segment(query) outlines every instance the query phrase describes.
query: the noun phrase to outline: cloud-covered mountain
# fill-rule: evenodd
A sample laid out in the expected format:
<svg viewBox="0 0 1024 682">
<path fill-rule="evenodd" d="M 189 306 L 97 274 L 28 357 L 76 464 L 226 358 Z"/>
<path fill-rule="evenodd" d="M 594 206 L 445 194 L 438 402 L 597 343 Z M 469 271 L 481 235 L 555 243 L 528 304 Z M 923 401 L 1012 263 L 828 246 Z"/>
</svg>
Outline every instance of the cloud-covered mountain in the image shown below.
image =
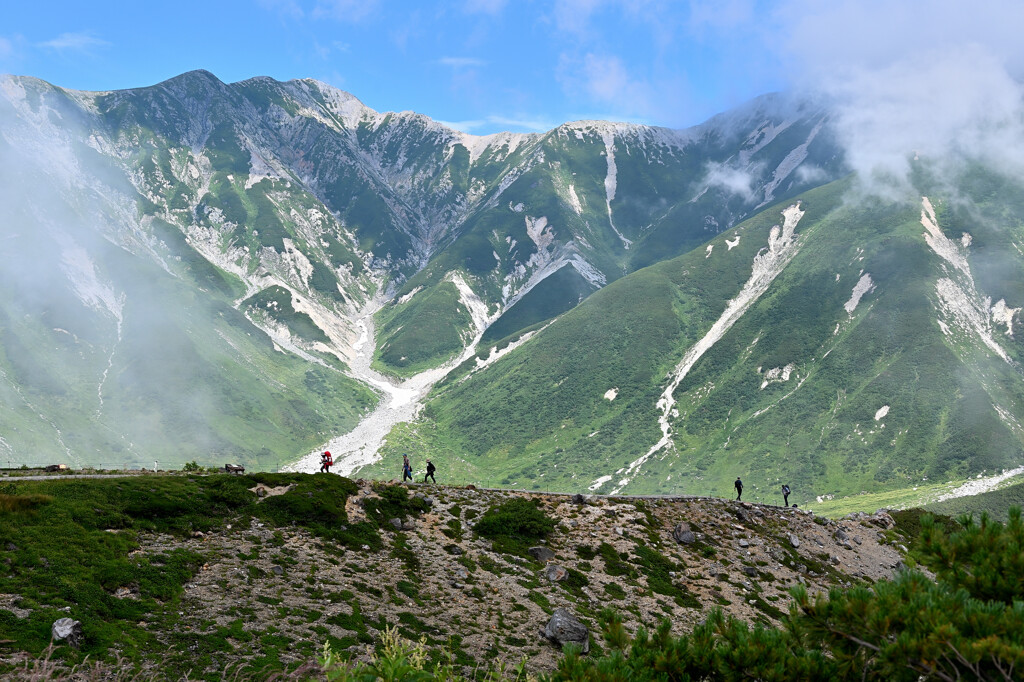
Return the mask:
<svg viewBox="0 0 1024 682">
<path fill-rule="evenodd" d="M 771 94 L 684 131 L 606 122 L 570 122 L 543 134 L 465 135 L 414 113 L 376 113 L 350 95 L 314 81 L 222 83 L 207 72 L 193 72 L 149 88 L 102 93 L 69 92 L 30 78 L 4 77 L 0 102 L 5 250 L 0 258 L 3 448 L 14 462 L 58 459 L 109 465 L 234 460 L 269 469 L 295 459 L 356 426 L 382 437 L 380 410 L 403 401 L 413 422 L 391 432 L 382 453 L 429 452 L 469 480 L 553 488 L 698 492 L 747 472 L 766 482 L 787 479 L 830 493 L 910 483 L 921 478 L 971 474 L 1016 464 L 1020 457 L 1019 359 L 1014 327 L 1024 293 L 1019 291 L 1019 187 L 980 163 L 950 171 L 939 159 L 909 159 L 907 176 L 885 200 L 867 192 L 849 172 L 832 105 Z M 440 381 L 419 416 L 408 396 Z M 364 439 L 356 463 L 372 460 Z"/>
</svg>

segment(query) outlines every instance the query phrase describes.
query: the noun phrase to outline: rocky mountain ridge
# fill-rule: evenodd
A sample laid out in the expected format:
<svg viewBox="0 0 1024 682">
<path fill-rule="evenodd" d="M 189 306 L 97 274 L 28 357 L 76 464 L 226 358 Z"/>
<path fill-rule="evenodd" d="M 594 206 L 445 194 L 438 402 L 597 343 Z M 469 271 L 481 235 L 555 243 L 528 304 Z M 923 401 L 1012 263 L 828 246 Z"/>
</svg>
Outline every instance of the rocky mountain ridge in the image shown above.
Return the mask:
<svg viewBox="0 0 1024 682">
<path fill-rule="evenodd" d="M 673 632 L 686 633 L 715 607 L 751 622 L 774 624 L 788 610 L 790 587 L 803 583 L 812 593 L 890 578 L 902 565 L 906 529 L 885 512 L 830 520 L 799 509 L 711 498 L 651 498 L 553 495 L 456 487 L 357 481 L 345 500 L 345 531 L 380 523 L 380 540 L 341 544 L 300 526 L 267 522 L 262 516 L 224 517 L 213 528 L 187 533 L 139 532 L 128 558 L 137 565 L 169 565 L 174 555 L 191 556 L 197 567 L 186 580 L 170 619 L 152 614 L 139 625 L 161 645 L 144 656 L 151 670 L 191 670 L 190 680 L 273 666 L 287 669 L 308 661 L 325 641 L 343 655 L 362 659 L 387 628 L 396 628 L 402 637 L 424 642 L 433 660 L 450 660 L 468 671 L 523 662 L 531 673 L 552 670 L 560 654 L 560 645 L 543 632 L 556 612 L 590 629 L 585 641 L 595 656 L 602 648 L 598 614 L 607 607 L 620 612 L 629 631 L 671 620 Z M 485 537 L 474 528 L 489 514 L 516 499 L 539 511 L 555 528 L 544 541 L 520 548 Z M 249 481 L 249 494 L 261 502 L 298 510 L 314 481 L 283 484 Z M 29 603 L 12 594 L 4 596 L 4 607 L 22 619 L 31 618 Z M 114 600 L 147 599 L 146 585 L 117 586 Z M 913 525 L 916 516 L 895 515 Z"/>
<path fill-rule="evenodd" d="M 282 83 L 262 77 L 228 85 L 199 70 L 151 87 L 100 93 L 71 92 L 28 77 L 5 76 L 0 83 L 0 134 L 5 155 L 6 224 L 14 230 L 5 271 L 10 295 L 33 290 L 36 308 L 68 311 L 59 325 L 33 322 L 10 343 L 36 348 L 5 371 L 20 414 L 9 420 L 9 452 L 22 461 L 44 447 L 67 452 L 73 463 L 112 464 L 111 450 L 138 465 L 153 459 L 179 464 L 230 449 L 246 460 L 282 463 L 316 447 L 322 423 L 334 421 L 333 435 L 350 430 L 352 420 L 368 412 L 379 375 L 354 373 L 357 355 L 368 354 L 374 368 L 390 376 L 417 376 L 570 310 L 596 290 L 636 269 L 692 248 L 779 196 L 788 196 L 842 173 L 841 153 L 821 130 L 828 116 L 820 106 L 770 96 L 685 132 L 606 122 L 571 122 L 545 134 L 468 136 L 413 113 L 375 113 L 349 94 L 309 79 Z M 163 376 L 137 377 L 147 388 L 125 394 L 117 379 L 131 372 L 120 364 L 126 353 L 152 354 L 137 325 L 169 326 L 186 333 L 169 351 L 171 363 L 190 355 L 223 357 L 201 373 L 208 396 L 198 401 L 216 417 L 204 437 L 171 449 L 159 443 L 177 433 L 168 415 L 195 413 L 194 402 L 168 390 Z M 317 413 L 319 425 L 276 443 L 249 438 L 239 426 L 252 412 L 241 397 L 215 397 L 246 373 L 250 386 L 262 385 L 269 372 L 291 397 L 264 392 L 259 399 L 297 425 L 303 413 Z M 48 367 L 75 364 L 80 384 L 65 388 L 77 397 L 59 405 L 35 383 Z M 99 414 L 120 400 L 149 406 L 145 432 L 112 417 L 90 432 L 83 415 Z M 88 351 L 50 343 L 58 329 L 94 339 Z M 318 377 L 297 383 L 283 377 L 281 363 L 305 367 Z M 30 263 L 38 270 L 64 274 L 42 287 L 21 266 Z M 264 335 L 289 359 L 244 347 Z M 191 307 L 214 328 L 202 331 L 174 311 Z M 84 423 L 71 439 L 58 436 L 55 425 L 72 418 Z M 160 282 L 160 296 L 134 284 Z M 336 399 L 323 390 L 334 383 L 346 397 Z M 284 440 L 303 443 L 285 452 Z"/>
</svg>

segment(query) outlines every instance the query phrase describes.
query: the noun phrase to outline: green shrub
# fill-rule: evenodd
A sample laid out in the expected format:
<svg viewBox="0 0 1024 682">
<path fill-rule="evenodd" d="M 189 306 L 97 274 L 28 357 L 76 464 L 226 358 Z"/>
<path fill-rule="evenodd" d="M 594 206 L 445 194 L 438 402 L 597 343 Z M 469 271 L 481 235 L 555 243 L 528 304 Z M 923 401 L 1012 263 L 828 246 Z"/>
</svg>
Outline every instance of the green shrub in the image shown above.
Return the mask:
<svg viewBox="0 0 1024 682">
<path fill-rule="evenodd" d="M 519 497 L 487 510 L 473 528 L 475 533 L 492 540 L 496 550 L 511 553 L 524 554 L 530 543 L 544 539 L 555 529 L 556 521 L 541 510 L 538 502 Z"/>
</svg>

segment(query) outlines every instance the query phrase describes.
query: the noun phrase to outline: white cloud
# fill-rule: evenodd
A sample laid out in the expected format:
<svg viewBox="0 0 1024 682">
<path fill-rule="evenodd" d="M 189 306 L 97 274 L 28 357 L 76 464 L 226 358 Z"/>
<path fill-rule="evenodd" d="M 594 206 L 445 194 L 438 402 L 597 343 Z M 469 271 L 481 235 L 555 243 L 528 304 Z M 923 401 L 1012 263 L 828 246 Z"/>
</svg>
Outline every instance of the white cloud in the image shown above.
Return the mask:
<svg viewBox="0 0 1024 682">
<path fill-rule="evenodd" d="M 75 33 L 64 33 L 50 40 L 39 43 L 38 46 L 62 52 L 90 52 L 97 48 L 107 47 L 111 44 L 104 40 L 98 38 L 88 32 L 79 32 Z"/>
<path fill-rule="evenodd" d="M 1024 172 L 1024 90 L 1020 78 L 1024 70 L 1024 42 L 1019 39 L 1019 28 L 1024 25 L 1024 4 L 1016 0 L 979 0 L 970 4 L 954 0 L 910 0 L 894 3 L 883 0 L 835 0 L 826 4 L 809 0 L 792 0 L 781 5 L 777 18 L 788 26 L 781 56 L 789 60 L 803 87 L 826 92 L 834 101 L 837 113 L 835 123 L 850 162 L 863 179 L 877 178 L 874 188 L 891 194 L 894 184 L 905 186 L 914 156 L 953 168 L 967 158 L 994 164 L 1010 172 Z"/>
<path fill-rule="evenodd" d="M 557 73 L 558 80 L 568 93 L 575 96 L 585 96 L 603 107 L 609 105 L 620 111 L 618 117 L 650 113 L 653 106 L 653 88 L 645 80 L 635 77 L 630 73 L 624 60 L 615 55 L 588 53 L 579 58 L 565 54 L 561 55 Z"/>
<path fill-rule="evenodd" d="M 708 186 L 722 189 L 731 194 L 739 196 L 746 201 L 750 201 L 755 197 L 753 188 L 755 177 L 751 171 L 732 167 L 722 163 L 709 163 L 706 170 L 705 182 Z"/>
</svg>

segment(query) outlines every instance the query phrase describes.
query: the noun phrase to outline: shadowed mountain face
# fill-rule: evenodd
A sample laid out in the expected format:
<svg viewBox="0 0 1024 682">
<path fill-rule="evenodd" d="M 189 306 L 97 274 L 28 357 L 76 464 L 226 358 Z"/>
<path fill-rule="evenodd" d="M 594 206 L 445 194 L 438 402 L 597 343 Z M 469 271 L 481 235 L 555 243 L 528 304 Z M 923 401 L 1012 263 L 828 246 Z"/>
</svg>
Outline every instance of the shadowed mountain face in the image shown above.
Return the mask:
<svg viewBox="0 0 1024 682">
<path fill-rule="evenodd" d="M 995 470 L 1019 463 L 1022 413 L 1018 310 L 1022 303 L 1021 187 L 982 167 L 963 172 L 954 192 L 917 162 L 917 196 L 885 201 L 858 194 L 855 178 L 834 183 L 845 171 L 826 107 L 769 95 L 685 132 L 606 122 L 571 122 L 542 135 L 466 136 L 413 113 L 375 113 L 350 95 L 313 81 L 222 83 L 206 72 L 193 72 L 149 88 L 107 93 L 69 92 L 26 77 L 0 80 L 0 147 L 3 215 L 0 316 L 0 453 L 17 463 L 65 459 L 75 464 L 173 466 L 191 460 L 275 468 L 352 429 L 380 399 L 369 386 L 383 373 L 407 378 L 469 356 L 437 386 L 417 419 L 390 432 L 383 454 L 413 450 L 466 480 L 549 489 L 710 492 L 742 474 L 773 490 L 783 479 L 825 495 Z"/>
</svg>

